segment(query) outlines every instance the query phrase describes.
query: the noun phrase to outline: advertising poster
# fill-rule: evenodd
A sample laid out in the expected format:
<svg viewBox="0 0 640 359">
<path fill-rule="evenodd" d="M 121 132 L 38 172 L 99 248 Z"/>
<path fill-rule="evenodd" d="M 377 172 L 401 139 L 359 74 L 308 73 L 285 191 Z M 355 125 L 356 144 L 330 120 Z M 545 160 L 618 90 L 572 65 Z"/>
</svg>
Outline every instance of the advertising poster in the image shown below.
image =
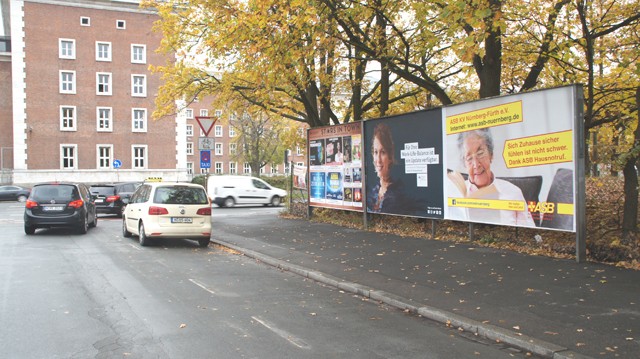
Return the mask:
<svg viewBox="0 0 640 359">
<path fill-rule="evenodd" d="M 305 166 L 295 166 L 293 172 L 293 186 L 294 188 L 306 190 L 307 188 L 307 183 L 306 179 L 307 173 L 307 167 Z"/>
<path fill-rule="evenodd" d="M 362 166 L 361 153 L 362 122 L 308 129 L 310 192 L 310 206 L 341 209 L 357 211 L 362 211 L 363 207 L 362 198 Z"/>
<path fill-rule="evenodd" d="M 365 121 L 364 128 L 364 150 L 366 165 L 366 205 L 368 213 L 377 213 L 439 219 L 444 218 L 442 110 L 438 108 L 390 117 Z"/>
<path fill-rule="evenodd" d="M 446 219 L 523 227 L 537 227 L 575 232 L 574 209 L 575 188 L 574 133 L 576 98 L 575 86 L 569 86 L 477 101 L 443 108 L 445 121 L 446 191 Z"/>
</svg>

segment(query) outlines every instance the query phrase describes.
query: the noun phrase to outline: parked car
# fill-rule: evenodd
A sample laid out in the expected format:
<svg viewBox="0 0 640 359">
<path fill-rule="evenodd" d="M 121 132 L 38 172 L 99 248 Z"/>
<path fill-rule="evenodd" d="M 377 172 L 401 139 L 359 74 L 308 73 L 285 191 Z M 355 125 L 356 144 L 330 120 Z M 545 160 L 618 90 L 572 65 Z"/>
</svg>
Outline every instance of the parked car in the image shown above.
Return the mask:
<svg viewBox="0 0 640 359">
<path fill-rule="evenodd" d="M 95 204 L 86 185 L 80 183 L 58 182 L 36 184 L 32 189 L 29 198 L 25 201 L 24 224 L 24 229 L 26 234 L 30 235 L 34 234 L 37 228 L 69 227 L 74 228 L 81 234 L 87 233 L 89 227 L 95 227 L 98 221 Z"/>
<path fill-rule="evenodd" d="M 211 225 L 211 204 L 204 187 L 198 184 L 188 183 L 151 182 L 143 184 L 136 190 L 126 207 L 123 217 L 122 233 L 124 237 L 138 236 L 140 245 L 147 246 L 155 238 L 179 238 L 197 240 L 201 247 L 206 247 L 210 243 Z"/>
<path fill-rule="evenodd" d="M 288 193 L 285 190 L 271 186 L 259 178 L 248 176 L 233 176 L 223 175 L 221 176 L 210 176 L 207 185 L 208 190 L 212 195 L 213 202 L 219 206 L 224 207 L 232 207 L 236 204 L 261 204 L 266 205 L 279 206 Z"/>
<path fill-rule="evenodd" d="M 141 184 L 141 182 L 125 182 L 121 183 L 94 184 L 88 189 L 95 200 L 97 212 L 101 214 L 114 214 L 121 218 L 125 207 L 133 193 Z"/>
<path fill-rule="evenodd" d="M 7 185 L 3 186 L 0 186 L 0 200 L 9 200 L 14 201 L 25 202 L 28 197 L 29 197 L 30 193 L 30 189 L 18 186 L 12 185 Z"/>
</svg>

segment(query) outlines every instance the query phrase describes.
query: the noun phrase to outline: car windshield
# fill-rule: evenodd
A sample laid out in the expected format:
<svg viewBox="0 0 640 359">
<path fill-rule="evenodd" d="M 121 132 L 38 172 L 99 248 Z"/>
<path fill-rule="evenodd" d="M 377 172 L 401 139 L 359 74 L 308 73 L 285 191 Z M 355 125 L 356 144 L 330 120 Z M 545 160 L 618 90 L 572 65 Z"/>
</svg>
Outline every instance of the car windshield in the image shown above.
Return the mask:
<svg viewBox="0 0 640 359">
<path fill-rule="evenodd" d="M 95 195 L 108 196 L 113 195 L 115 192 L 114 186 L 91 186 L 90 191 L 91 193 Z"/>
<path fill-rule="evenodd" d="M 34 187 L 32 193 L 32 198 L 37 202 L 54 200 L 59 201 L 69 201 L 76 200 L 80 198 L 77 191 L 75 187 L 70 185 L 45 185 Z"/>
<path fill-rule="evenodd" d="M 208 199 L 205 191 L 201 188 L 182 186 L 172 186 L 168 187 L 158 187 L 155 194 L 153 202 L 159 204 L 208 204 Z"/>
</svg>

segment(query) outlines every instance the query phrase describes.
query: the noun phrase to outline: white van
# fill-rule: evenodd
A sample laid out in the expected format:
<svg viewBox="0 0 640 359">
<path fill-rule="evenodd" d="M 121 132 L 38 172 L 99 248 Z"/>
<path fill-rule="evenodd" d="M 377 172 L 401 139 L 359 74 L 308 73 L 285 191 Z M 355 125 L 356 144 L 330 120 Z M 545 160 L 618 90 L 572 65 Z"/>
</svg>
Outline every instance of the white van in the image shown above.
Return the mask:
<svg viewBox="0 0 640 359">
<path fill-rule="evenodd" d="M 279 206 L 288 193 L 285 190 L 273 187 L 268 184 L 259 178 L 247 176 L 217 175 L 208 177 L 207 190 L 214 203 L 222 207 L 231 207 L 237 204 L 261 204 L 266 205 Z"/>
</svg>

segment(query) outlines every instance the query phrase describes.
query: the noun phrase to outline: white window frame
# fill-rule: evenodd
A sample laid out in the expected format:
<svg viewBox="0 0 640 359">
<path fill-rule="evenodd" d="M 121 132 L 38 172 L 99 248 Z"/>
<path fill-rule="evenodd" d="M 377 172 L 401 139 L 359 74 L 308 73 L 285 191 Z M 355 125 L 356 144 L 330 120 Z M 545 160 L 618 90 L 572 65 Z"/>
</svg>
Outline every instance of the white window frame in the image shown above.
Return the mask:
<svg viewBox="0 0 640 359">
<path fill-rule="evenodd" d="M 65 170 L 72 170 L 77 169 L 77 156 L 78 152 L 77 148 L 77 144 L 60 144 L 60 169 Z M 65 165 L 65 161 L 71 161 L 70 166 L 69 164 Z M 65 152 L 68 150 L 71 150 L 71 155 Z"/>
<path fill-rule="evenodd" d="M 223 174 L 223 163 L 221 162 L 215 162 L 214 167 L 215 165 L 215 174 Z"/>
<path fill-rule="evenodd" d="M 300 146 L 296 146 L 296 155 L 300 156 L 300 155 L 304 154 L 302 152 L 302 148 Z"/>
<path fill-rule="evenodd" d="M 251 174 L 251 170 L 250 163 L 245 162 L 243 165 L 243 174 Z"/>
<path fill-rule="evenodd" d="M 214 145 L 214 154 L 218 156 L 222 156 L 223 154 L 223 144 L 218 142 L 217 141 Z"/>
<path fill-rule="evenodd" d="M 194 126 L 192 124 L 188 124 L 187 123 L 185 132 L 187 137 L 193 137 L 194 133 Z"/>
<path fill-rule="evenodd" d="M 104 72 L 97 72 L 96 75 L 96 95 L 105 96 L 111 96 L 112 94 L 112 77 L 113 79 L 112 73 Z M 107 83 L 101 82 L 101 78 L 104 77 L 105 75 L 108 79 Z M 100 91 L 102 86 L 103 87 L 106 86 L 106 90 Z"/>
<path fill-rule="evenodd" d="M 133 144 L 131 148 L 132 169 L 147 169 L 148 165 L 148 145 Z M 135 151 L 141 149 L 143 152 L 143 156 L 139 158 L 137 151 Z"/>
<path fill-rule="evenodd" d="M 140 74 L 132 74 L 131 77 L 131 96 L 134 97 L 146 97 L 147 95 L 146 75 Z M 137 79 L 142 79 L 142 84 L 136 83 Z"/>
<path fill-rule="evenodd" d="M 126 29 L 126 20 L 116 20 L 116 28 L 119 29 Z"/>
<path fill-rule="evenodd" d="M 77 110 L 76 106 L 60 105 L 60 131 L 77 131 Z M 69 109 L 72 110 L 72 116 L 68 117 L 65 116 L 65 109 Z M 65 120 L 71 120 L 71 126 L 64 124 Z"/>
<path fill-rule="evenodd" d="M 62 94 L 76 94 L 76 71 L 70 70 L 59 70 L 59 92 Z M 65 75 L 70 75 L 72 80 L 65 79 Z"/>
<path fill-rule="evenodd" d="M 229 153 L 230 155 L 234 155 L 237 154 L 237 143 L 229 143 Z"/>
<path fill-rule="evenodd" d="M 147 132 L 147 109 L 145 108 L 132 108 L 131 117 L 132 120 L 131 125 L 132 132 Z M 142 119 L 138 118 L 136 118 L 136 114 L 141 112 L 144 115 Z M 136 127 L 139 122 L 142 126 Z"/>
<path fill-rule="evenodd" d="M 131 44 L 131 63 L 140 64 L 145 64 L 146 62 L 146 45 L 142 44 Z M 136 52 L 139 48 L 140 52 L 140 54 L 136 53 Z M 139 54 L 140 58 L 137 58 Z"/>
<path fill-rule="evenodd" d="M 113 132 L 113 111 L 112 107 L 96 107 L 96 128 L 97 132 Z M 100 116 L 106 111 L 108 111 L 108 117 L 104 117 Z M 101 121 L 104 121 L 105 126 L 101 126 Z"/>
<path fill-rule="evenodd" d="M 277 164 L 272 164 L 271 167 L 271 174 L 276 174 L 278 173 L 278 169 Z"/>
<path fill-rule="evenodd" d="M 214 111 L 214 116 L 218 118 L 221 118 L 222 116 L 222 110 L 218 110 L 220 109 Z"/>
<path fill-rule="evenodd" d="M 194 119 L 193 109 L 189 108 L 188 108 L 186 109 L 185 110 L 185 117 L 188 119 Z"/>
<path fill-rule="evenodd" d="M 107 62 L 111 62 L 112 60 L 112 43 L 110 42 L 100 41 L 96 41 L 95 48 L 96 46 L 96 61 Z M 103 55 L 102 46 L 106 46 L 107 53 Z"/>
<path fill-rule="evenodd" d="M 237 174 L 237 162 L 229 162 L 229 174 Z"/>
<path fill-rule="evenodd" d="M 210 172 L 210 169 L 208 168 L 200 168 L 200 173 L 204 175 L 207 174 L 211 173 Z"/>
<path fill-rule="evenodd" d="M 236 136 L 235 127 L 231 125 L 229 125 L 229 137 L 231 138 Z"/>
<path fill-rule="evenodd" d="M 222 137 L 223 135 L 223 126 L 221 125 L 215 125 L 214 130 L 214 136 L 217 137 Z"/>
<path fill-rule="evenodd" d="M 81 16 L 80 19 L 80 25 L 83 26 L 91 26 L 90 17 Z"/>
<path fill-rule="evenodd" d="M 192 142 L 187 142 L 186 145 L 186 154 L 189 155 L 193 155 L 194 153 L 194 143 Z"/>
<path fill-rule="evenodd" d="M 194 162 L 187 162 L 186 165 L 187 170 L 187 174 L 193 175 L 194 171 Z"/>
<path fill-rule="evenodd" d="M 113 162 L 113 144 L 96 144 L 96 169 L 111 169 Z M 108 149 L 108 156 L 103 156 L 101 153 L 101 149 Z"/>
<path fill-rule="evenodd" d="M 200 112 L 200 116 L 207 117 L 208 115 L 208 109 L 201 109 Z"/>
<path fill-rule="evenodd" d="M 74 59 L 76 58 L 75 43 L 75 39 L 61 38 L 59 38 L 59 58 L 62 59 Z M 63 46 L 66 44 L 70 44 L 69 49 L 67 46 Z M 68 52 L 70 53 L 65 53 Z"/>
</svg>

